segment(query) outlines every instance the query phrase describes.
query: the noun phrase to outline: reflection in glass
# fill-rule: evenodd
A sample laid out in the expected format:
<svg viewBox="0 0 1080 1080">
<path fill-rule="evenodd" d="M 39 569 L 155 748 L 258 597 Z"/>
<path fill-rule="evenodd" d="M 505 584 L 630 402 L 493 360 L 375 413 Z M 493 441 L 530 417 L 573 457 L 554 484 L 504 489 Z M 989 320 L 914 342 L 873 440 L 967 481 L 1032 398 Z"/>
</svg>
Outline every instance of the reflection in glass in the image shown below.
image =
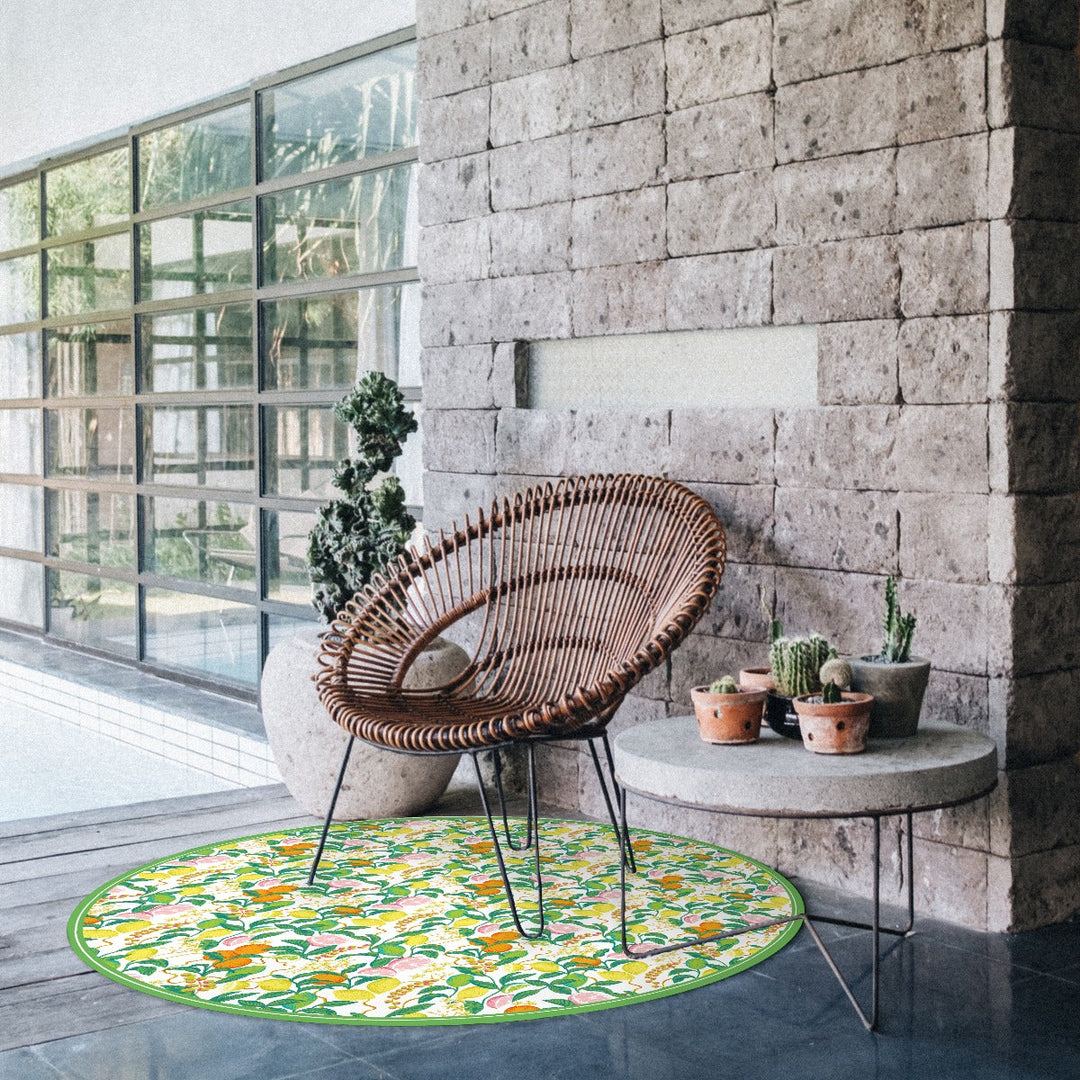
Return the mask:
<svg viewBox="0 0 1080 1080">
<path fill-rule="evenodd" d="M 250 184 L 251 119 L 249 105 L 245 103 L 215 112 L 163 129 L 142 135 L 137 139 L 140 186 L 140 210 L 229 191 Z"/>
<path fill-rule="evenodd" d="M 45 175 L 46 236 L 59 236 L 104 226 L 126 220 L 130 212 L 130 179 L 128 163 L 128 148 L 125 146 L 48 171 Z"/>
<path fill-rule="evenodd" d="M 41 535 L 41 519 L 42 491 L 41 487 L 13 484 L 0 484 L 0 546 L 40 552 L 42 546 Z"/>
<path fill-rule="evenodd" d="M 49 409 L 47 415 L 47 473 L 52 476 L 61 475 L 86 477 L 100 479 L 130 480 L 133 472 L 134 410 L 114 407 Z"/>
<path fill-rule="evenodd" d="M 0 409 L 0 445 L 5 449 L 0 463 L 0 472 L 39 475 L 41 471 L 41 412 L 36 409 Z"/>
<path fill-rule="evenodd" d="M 0 399 L 9 398 L 38 397 L 41 392 L 40 335 L 36 332 L 0 335 Z"/>
<path fill-rule="evenodd" d="M 311 603 L 312 592 L 307 559 L 308 537 L 316 521 L 313 514 L 279 511 L 265 511 L 264 516 L 264 543 L 263 556 L 266 569 L 266 598 L 279 601 L 307 605 Z"/>
<path fill-rule="evenodd" d="M 44 609 L 44 569 L 41 565 L 9 557 L 0 557 L 0 618 L 39 629 L 43 629 Z"/>
<path fill-rule="evenodd" d="M 128 234 L 123 233 L 50 249 L 47 253 L 48 313 L 53 317 L 130 306 L 132 301 L 130 250 Z"/>
<path fill-rule="evenodd" d="M 136 586 L 131 583 L 73 572 L 49 570 L 49 632 L 54 636 L 111 653 L 134 657 L 136 653 Z"/>
<path fill-rule="evenodd" d="M 145 390 L 159 392 L 248 388 L 254 383 L 251 304 L 240 303 L 145 317 L 140 320 Z"/>
<path fill-rule="evenodd" d="M 378 370 L 407 385 L 419 385 L 419 343 L 413 321 L 419 298 L 419 285 L 388 286 L 266 303 L 263 307 L 266 355 L 264 369 L 267 389 L 348 389 L 367 371 Z M 402 375 L 416 377 L 409 384 Z"/>
<path fill-rule="evenodd" d="M 145 223 L 139 227 L 140 249 L 141 295 L 144 301 L 199 295 L 243 287 L 251 284 L 252 211 L 250 202 L 242 202 Z"/>
<path fill-rule="evenodd" d="M 73 326 L 47 332 L 47 383 L 49 396 L 115 396 L 132 394 L 134 387 L 134 362 L 130 321 L 124 321 Z"/>
<path fill-rule="evenodd" d="M 95 564 L 105 567 L 135 569 L 135 535 L 134 500 L 132 496 L 89 491 L 56 489 L 49 491 L 47 503 L 49 545 L 48 552 L 51 556 L 68 560 Z"/>
<path fill-rule="evenodd" d="M 212 407 L 162 406 L 144 409 L 144 479 L 149 482 L 213 487 L 254 492 L 256 486 L 254 413 L 251 407 L 243 405 L 225 405 Z"/>
<path fill-rule="evenodd" d="M 267 283 L 295 281 L 388 270 L 416 264 L 415 165 L 403 165 L 350 178 L 325 182 L 265 197 L 261 201 L 264 279 Z"/>
<path fill-rule="evenodd" d="M 250 605 L 203 596 L 148 587 L 145 591 L 146 618 L 145 659 L 163 667 L 219 681 L 254 687 L 260 671 L 256 609 Z"/>
<path fill-rule="evenodd" d="M 267 630 L 268 646 L 271 649 L 280 642 L 291 639 L 297 632 L 306 629 L 317 629 L 319 624 L 314 622 L 314 612 L 311 619 L 296 618 L 274 614 L 269 614 L 265 616 Z"/>
<path fill-rule="evenodd" d="M 36 254 L 0 261 L 0 325 L 26 322 L 38 319 L 40 306 L 39 259 Z"/>
<path fill-rule="evenodd" d="M 38 214 L 38 181 L 34 178 L 0 188 L 0 250 L 15 248 L 34 243 L 39 239 Z"/>
<path fill-rule="evenodd" d="M 253 589 L 255 580 L 255 509 L 249 505 L 227 502 L 154 497 L 143 499 L 145 530 L 144 566 L 148 572 L 181 579 Z"/>
<path fill-rule="evenodd" d="M 284 496 L 316 497 L 324 499 L 333 495 L 332 476 L 335 465 L 349 453 L 351 430 L 335 417 L 332 406 L 276 406 L 264 408 L 266 493 Z"/>
<path fill-rule="evenodd" d="M 415 42 L 394 47 L 263 92 L 261 96 L 263 179 L 300 173 L 416 145 Z"/>
</svg>

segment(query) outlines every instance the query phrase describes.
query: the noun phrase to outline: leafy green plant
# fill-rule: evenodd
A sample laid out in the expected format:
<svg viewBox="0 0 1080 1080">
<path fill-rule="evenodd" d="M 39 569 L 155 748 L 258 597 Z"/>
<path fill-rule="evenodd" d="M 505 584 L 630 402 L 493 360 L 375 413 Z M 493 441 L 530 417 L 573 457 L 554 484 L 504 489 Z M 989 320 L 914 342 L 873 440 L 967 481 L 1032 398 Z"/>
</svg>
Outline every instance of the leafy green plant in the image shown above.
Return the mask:
<svg viewBox="0 0 1080 1080">
<path fill-rule="evenodd" d="M 909 661 L 913 633 L 917 620 L 913 613 L 901 613 L 897 596 L 896 580 L 890 576 L 887 580 L 885 590 L 885 611 L 883 623 L 884 639 L 880 659 L 888 663 L 903 663 Z"/>
<path fill-rule="evenodd" d="M 311 581 L 315 586 L 313 604 L 325 622 L 329 622 L 351 597 L 403 552 L 416 523 L 406 509 L 404 492 L 396 476 L 386 475 L 376 484 L 376 478 L 389 470 L 407 438 L 418 426 L 395 382 L 378 372 L 370 372 L 335 407 L 336 416 L 353 428 L 357 439 L 355 455 L 338 463 L 332 482 L 344 495 L 323 507 L 309 536 L 308 558 Z"/>
<path fill-rule="evenodd" d="M 823 664 L 837 655 L 836 651 L 821 635 L 813 634 L 807 637 L 791 638 L 781 637 L 772 642 L 770 649 L 770 665 L 777 693 L 783 696 L 792 697 L 818 692 L 821 688 L 819 673 Z"/>
</svg>

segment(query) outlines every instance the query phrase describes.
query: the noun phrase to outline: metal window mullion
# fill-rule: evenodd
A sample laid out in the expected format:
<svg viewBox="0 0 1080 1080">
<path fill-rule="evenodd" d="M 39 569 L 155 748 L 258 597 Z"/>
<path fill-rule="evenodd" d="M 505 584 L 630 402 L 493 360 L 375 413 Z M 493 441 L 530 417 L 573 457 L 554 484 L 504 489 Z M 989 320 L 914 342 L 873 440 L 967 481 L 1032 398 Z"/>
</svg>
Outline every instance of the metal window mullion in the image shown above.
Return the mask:
<svg viewBox="0 0 1080 1080">
<path fill-rule="evenodd" d="M 410 146 L 389 151 L 379 154 L 336 163 L 326 167 L 294 173 L 262 180 L 256 185 L 256 194 L 269 195 L 366 174 L 386 170 L 404 165 L 415 164 L 418 160 L 418 146 Z"/>
<path fill-rule="evenodd" d="M 413 266 L 405 268 L 337 276 L 315 279 L 307 279 L 261 286 L 259 296 L 262 301 L 295 299 L 339 292 L 346 292 L 391 285 L 405 285 L 419 283 L 417 268 Z"/>
<path fill-rule="evenodd" d="M 49 551 L 48 522 L 48 505 L 49 497 L 46 486 L 48 441 L 46 400 L 48 393 L 47 375 L 48 371 L 47 347 L 48 343 L 44 320 L 47 316 L 47 259 L 43 243 L 46 233 L 46 219 L 47 213 L 45 171 L 40 165 L 37 171 L 38 203 L 38 245 L 37 256 L 39 263 L 39 322 L 36 330 L 39 341 L 39 356 L 38 361 L 40 385 L 39 432 L 40 467 L 38 481 L 41 488 L 41 511 L 42 573 L 44 577 L 41 590 L 43 607 L 40 623 L 43 633 L 48 634 L 50 627 L 51 597 L 51 577 L 44 563 Z"/>
</svg>

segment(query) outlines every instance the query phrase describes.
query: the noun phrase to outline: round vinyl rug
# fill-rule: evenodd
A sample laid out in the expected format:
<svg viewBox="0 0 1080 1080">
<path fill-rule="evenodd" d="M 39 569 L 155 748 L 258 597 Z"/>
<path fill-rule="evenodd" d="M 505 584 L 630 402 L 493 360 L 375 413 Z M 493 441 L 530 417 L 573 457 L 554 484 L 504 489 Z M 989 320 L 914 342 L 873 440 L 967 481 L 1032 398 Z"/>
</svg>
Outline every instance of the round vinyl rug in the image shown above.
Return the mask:
<svg viewBox="0 0 1080 1080">
<path fill-rule="evenodd" d="M 332 828 L 314 887 L 305 883 L 321 827 L 314 826 L 217 843 L 156 861 L 105 884 L 78 906 L 67 928 L 73 949 L 93 968 L 129 987 L 185 1004 L 262 1017 L 340 1024 L 441 1024 L 495 1022 L 615 1007 L 692 989 L 744 970 L 768 957 L 796 935 L 799 921 L 643 960 L 625 956 L 619 945 L 619 849 L 609 824 L 543 820 L 540 831 L 547 929 L 541 941 L 522 940 L 511 920 L 485 818 L 420 818 L 342 823 Z M 653 944 L 800 913 L 804 906 L 794 887 L 774 870 L 746 857 L 707 843 L 634 829 L 633 844 L 639 873 L 627 875 L 630 940 Z M 535 926 L 536 906 L 530 883 L 531 858 L 505 851 L 524 926 Z"/>
</svg>

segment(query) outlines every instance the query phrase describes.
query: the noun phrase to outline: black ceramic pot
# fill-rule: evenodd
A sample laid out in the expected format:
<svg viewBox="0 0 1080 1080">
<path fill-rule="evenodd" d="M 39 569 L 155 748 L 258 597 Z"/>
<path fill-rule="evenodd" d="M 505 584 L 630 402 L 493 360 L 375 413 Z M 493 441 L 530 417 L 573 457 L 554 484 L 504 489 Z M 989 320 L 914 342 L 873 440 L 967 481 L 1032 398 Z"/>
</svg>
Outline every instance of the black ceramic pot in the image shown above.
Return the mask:
<svg viewBox="0 0 1080 1080">
<path fill-rule="evenodd" d="M 765 719 L 769 727 L 781 735 L 789 738 L 800 739 L 801 735 L 798 716 L 794 709 L 791 698 L 777 693 L 771 690 L 766 701 Z"/>
</svg>

